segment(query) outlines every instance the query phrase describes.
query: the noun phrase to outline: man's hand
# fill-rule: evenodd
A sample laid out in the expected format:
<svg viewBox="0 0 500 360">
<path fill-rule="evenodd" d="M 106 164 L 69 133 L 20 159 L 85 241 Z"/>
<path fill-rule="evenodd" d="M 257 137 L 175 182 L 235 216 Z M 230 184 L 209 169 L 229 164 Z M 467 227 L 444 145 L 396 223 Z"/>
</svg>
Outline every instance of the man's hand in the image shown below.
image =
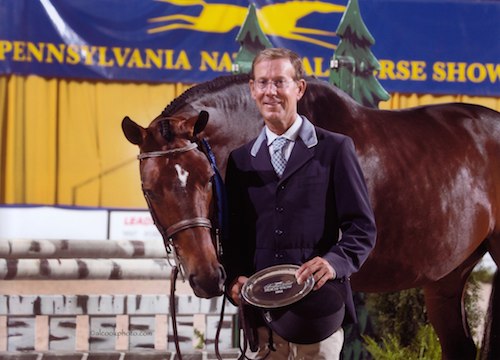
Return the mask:
<svg viewBox="0 0 500 360">
<path fill-rule="evenodd" d="M 229 295 L 236 305 L 240 305 L 240 296 L 241 290 L 243 286 L 247 281 L 248 277 L 243 276 L 239 276 L 231 285 Z"/>
<path fill-rule="evenodd" d="M 331 265 L 324 259 L 318 256 L 310 260 L 302 265 L 297 271 L 295 275 L 297 280 L 298 284 L 304 283 L 309 277 L 309 276 L 313 275 L 315 281 L 314 290 L 318 290 L 320 288 L 329 280 L 335 279 L 336 275 L 335 271 Z"/>
</svg>

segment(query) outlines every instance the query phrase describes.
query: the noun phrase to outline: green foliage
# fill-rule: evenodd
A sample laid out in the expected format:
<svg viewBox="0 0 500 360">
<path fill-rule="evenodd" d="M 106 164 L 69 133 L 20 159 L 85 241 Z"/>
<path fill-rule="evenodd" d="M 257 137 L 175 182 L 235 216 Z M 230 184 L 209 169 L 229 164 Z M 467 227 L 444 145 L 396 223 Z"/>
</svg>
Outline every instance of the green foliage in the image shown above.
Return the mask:
<svg viewBox="0 0 500 360">
<path fill-rule="evenodd" d="M 411 289 L 398 292 L 377 294 L 368 294 L 366 301 L 368 310 L 373 317 L 374 326 L 376 334 L 399 334 L 398 341 L 404 346 L 408 346 L 416 336 L 421 327 L 428 324 L 427 314 L 425 309 L 423 291 L 420 289 Z"/>
<path fill-rule="evenodd" d="M 465 308 L 467 315 L 467 319 L 471 332 L 472 336 L 476 336 L 477 329 L 482 319 L 485 315 L 480 310 L 477 305 L 477 303 L 480 293 L 481 284 L 492 283 L 494 274 L 493 270 L 479 265 L 471 274 L 466 285 L 465 302 Z"/>
<path fill-rule="evenodd" d="M 408 346 L 402 345 L 398 336 L 390 334 L 383 338 L 381 344 L 378 344 L 372 337 L 365 337 L 366 347 L 374 360 L 441 360 L 441 348 L 436 334 L 430 325 L 424 325 L 418 329 L 416 336 Z"/>
<path fill-rule="evenodd" d="M 464 300 L 466 315 L 467 313 L 467 321 L 469 325 L 472 337 L 476 332 L 481 320 L 481 316 L 485 316 L 480 312 L 480 310 L 477 305 L 477 301 L 479 297 L 480 283 L 475 275 L 477 273 L 473 272 L 468 280 L 467 285 L 466 283 L 465 302 Z"/>
<path fill-rule="evenodd" d="M 491 284 L 493 280 L 494 272 L 493 270 L 483 266 L 478 266 L 471 275 L 471 279 L 478 282 L 486 283 Z"/>
<path fill-rule="evenodd" d="M 376 336 L 363 336 L 367 350 L 375 360 L 397 360 L 402 359 L 406 360 L 421 359 L 429 360 L 440 359 L 440 345 L 437 337 L 428 320 L 425 307 L 423 291 L 419 289 L 411 289 L 398 292 L 377 294 L 366 294 L 366 307 L 370 315 L 375 331 Z M 472 335 L 476 332 L 482 315 L 477 305 L 481 283 L 491 281 L 493 274 L 488 269 L 476 268 L 467 281 L 465 295 L 465 307 L 468 322 Z"/>
</svg>

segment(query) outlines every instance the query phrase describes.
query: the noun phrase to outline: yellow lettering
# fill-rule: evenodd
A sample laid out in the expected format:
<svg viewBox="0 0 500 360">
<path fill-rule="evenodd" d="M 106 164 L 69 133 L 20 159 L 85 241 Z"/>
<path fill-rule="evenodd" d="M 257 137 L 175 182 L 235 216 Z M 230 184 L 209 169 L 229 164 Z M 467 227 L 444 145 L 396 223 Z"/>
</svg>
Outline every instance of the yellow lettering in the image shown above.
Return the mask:
<svg viewBox="0 0 500 360">
<path fill-rule="evenodd" d="M 27 45 L 27 58 L 30 63 L 34 57 L 38 62 L 43 62 L 44 56 L 44 51 L 45 45 L 44 43 L 40 43 L 39 42 L 38 47 L 34 44 L 30 42 Z"/>
<path fill-rule="evenodd" d="M 486 68 L 488 73 L 489 78 L 491 83 L 494 83 L 498 80 L 496 79 L 500 79 L 500 64 L 486 64 Z"/>
<path fill-rule="evenodd" d="M 304 71 L 307 75 L 309 75 L 313 74 L 313 71 L 312 66 L 308 58 L 304 57 L 302 60 Z"/>
<path fill-rule="evenodd" d="M 475 83 L 479 83 L 484 81 L 487 75 L 485 66 L 484 65 L 477 63 L 473 63 L 467 67 L 467 79 Z"/>
<path fill-rule="evenodd" d="M 73 65 L 78 64 L 80 61 L 79 49 L 77 45 L 69 45 L 67 49 L 67 63 Z"/>
<path fill-rule="evenodd" d="M 129 56 L 131 49 L 127 47 L 127 48 L 112 47 L 112 52 L 116 61 L 116 62 L 119 67 L 123 67 L 125 65 L 126 61 Z"/>
<path fill-rule="evenodd" d="M 110 67 L 114 66 L 114 61 L 112 60 L 107 59 L 106 54 L 107 56 L 107 48 L 102 46 L 101 46 L 97 48 L 98 54 L 98 65 L 100 66 L 107 67 L 105 66 Z"/>
<path fill-rule="evenodd" d="M 172 69 L 174 68 L 173 59 L 174 51 L 172 50 L 165 50 L 164 54 L 165 60 L 165 69 Z"/>
<path fill-rule="evenodd" d="M 11 52 L 13 47 L 11 42 L 9 41 L 3 40 L 1 41 L 0 42 L 0 60 L 5 60 L 5 54 Z"/>
<path fill-rule="evenodd" d="M 423 61 L 411 61 L 411 80 L 420 81 L 424 81 L 427 79 L 427 75 L 425 72 L 426 63 Z"/>
<path fill-rule="evenodd" d="M 59 63 L 64 63 L 64 56 L 65 48 L 66 48 L 65 44 L 59 44 L 59 47 L 54 44 L 48 43 L 47 46 L 46 62 L 49 63 L 53 63 L 54 59 Z"/>
<path fill-rule="evenodd" d="M 191 70 L 192 68 L 187 55 L 185 51 L 183 49 L 180 53 L 176 63 L 175 62 L 174 68 L 177 69 Z"/>
<path fill-rule="evenodd" d="M 488 79 L 492 83 L 497 82 L 500 77 L 500 64 L 487 64 L 475 63 L 469 64 L 462 62 L 457 63 L 453 62 L 437 62 L 433 64 L 433 69 L 432 80 L 441 82 L 445 81 L 450 82 L 463 82 L 482 83 Z"/>
<path fill-rule="evenodd" d="M 200 70 L 203 71 L 207 71 L 209 67 L 212 71 L 217 69 L 217 62 L 219 54 L 218 52 L 214 52 L 211 54 L 207 53 L 206 51 L 202 51 L 201 54 L 201 59 Z"/>
<path fill-rule="evenodd" d="M 25 61 L 26 59 L 25 50 L 26 46 L 24 42 L 16 41 L 14 43 L 13 55 L 12 59 L 14 60 L 12 61 Z"/>
<path fill-rule="evenodd" d="M 188 55 L 185 50 L 145 48 L 113 47 L 82 45 L 71 45 L 40 42 L 36 43 L 30 42 L 0 40 L 0 62 L 10 56 L 14 62 L 36 62 L 50 64 L 58 63 L 63 64 L 108 67 L 123 67 L 145 69 L 193 70 Z M 417 60 L 379 60 L 380 68 L 376 74 L 377 78 L 383 80 L 418 81 L 425 81 L 429 78 L 436 82 L 482 83 L 489 82 L 496 85 L 500 80 L 500 64 L 472 62 L 446 62 L 438 61 L 432 64 L 432 74 L 426 71 L 427 65 L 425 61 Z M 236 53 L 200 50 L 200 71 L 230 72 Z M 304 57 L 302 61 L 306 74 L 318 77 L 327 77 L 330 70 L 329 66 L 325 66 L 325 59 L 321 57 Z M 358 65 L 358 71 L 363 71 L 363 62 Z"/>
<path fill-rule="evenodd" d="M 410 77 L 410 73 L 409 66 L 410 66 L 409 62 L 405 60 L 401 60 L 396 63 L 396 67 L 397 71 L 396 78 L 399 80 L 408 80 Z"/>
<path fill-rule="evenodd" d="M 231 55 L 226 52 L 224 53 L 223 54 L 221 60 L 217 68 L 217 71 L 221 71 L 221 72 L 225 71 L 227 72 L 231 71 L 232 66 L 232 62 Z"/>
<path fill-rule="evenodd" d="M 307 75 L 310 75 L 320 77 L 327 77 L 329 74 L 330 69 L 331 68 L 327 67 L 323 71 L 324 59 L 320 57 L 315 57 L 312 59 L 312 63 L 311 64 L 311 60 L 306 57 L 302 58 L 302 59 L 304 70 Z"/>
<path fill-rule="evenodd" d="M 382 80 L 386 80 L 388 79 L 392 80 L 396 79 L 395 71 L 394 73 L 395 66 L 394 62 L 389 60 L 379 60 L 380 68 L 378 72 L 378 78 Z"/>
<path fill-rule="evenodd" d="M 446 63 L 447 73 L 447 79 L 445 79 L 449 82 L 466 82 L 466 63 L 462 63 L 448 62 Z"/>
<path fill-rule="evenodd" d="M 162 52 L 161 50 L 157 50 L 156 52 L 151 49 L 146 49 L 145 52 L 146 62 L 145 60 L 146 65 L 145 66 L 146 68 L 150 68 L 152 67 L 151 63 L 152 63 L 157 67 L 155 68 L 161 69 L 162 67 Z"/>
<path fill-rule="evenodd" d="M 134 49 L 129 60 L 127 64 L 127 67 L 131 68 L 134 67 L 140 68 L 144 68 L 144 63 L 141 56 L 139 49 Z"/>
<path fill-rule="evenodd" d="M 314 70 L 313 74 L 318 77 L 325 77 L 329 75 L 329 68 L 326 68 L 324 71 L 323 68 L 324 59 L 320 57 L 315 57 L 313 58 L 314 66 Z"/>
<path fill-rule="evenodd" d="M 408 80 L 423 81 L 427 79 L 427 75 L 425 72 L 426 63 L 423 61 L 415 61 L 401 60 L 395 63 L 395 62 L 388 60 L 379 60 L 380 68 L 377 73 L 377 77 L 382 80 Z"/>
<path fill-rule="evenodd" d="M 84 45 L 81 47 L 82 53 L 83 51 L 84 64 L 89 66 L 94 65 L 94 56 L 97 50 L 97 48 L 92 46 L 90 48 L 88 45 Z"/>
<path fill-rule="evenodd" d="M 437 62 L 433 64 L 433 70 L 432 79 L 435 81 L 440 82 L 444 82 L 446 79 L 446 73 L 445 66 L 446 66 L 444 62 Z"/>
</svg>

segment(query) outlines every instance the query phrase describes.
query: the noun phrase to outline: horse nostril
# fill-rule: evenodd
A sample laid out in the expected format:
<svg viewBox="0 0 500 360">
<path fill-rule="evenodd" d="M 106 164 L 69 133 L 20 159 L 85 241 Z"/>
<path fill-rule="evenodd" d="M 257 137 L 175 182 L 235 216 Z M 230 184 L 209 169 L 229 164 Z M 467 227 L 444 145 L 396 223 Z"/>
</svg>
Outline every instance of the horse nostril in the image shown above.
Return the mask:
<svg viewBox="0 0 500 360">
<path fill-rule="evenodd" d="M 221 265 L 219 265 L 220 278 L 219 281 L 219 290 L 222 294 L 224 292 L 224 288 L 226 277 L 226 273 L 224 267 Z"/>
<path fill-rule="evenodd" d="M 198 288 L 197 287 L 195 279 L 195 275 L 194 274 L 190 274 L 188 280 L 189 283 L 192 289 Z"/>
</svg>

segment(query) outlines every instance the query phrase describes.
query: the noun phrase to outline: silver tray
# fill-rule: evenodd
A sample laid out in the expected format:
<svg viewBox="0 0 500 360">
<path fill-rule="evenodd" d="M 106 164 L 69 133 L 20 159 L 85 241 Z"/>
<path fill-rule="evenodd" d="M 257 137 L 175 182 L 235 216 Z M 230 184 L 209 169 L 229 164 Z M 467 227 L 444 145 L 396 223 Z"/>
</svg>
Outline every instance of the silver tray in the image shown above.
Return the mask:
<svg viewBox="0 0 500 360">
<path fill-rule="evenodd" d="M 263 308 L 277 308 L 289 305 L 305 297 L 314 287 L 314 279 L 311 275 L 303 284 L 299 285 L 296 280 L 295 273 L 300 266 L 287 264 L 269 267 L 258 272 L 251 276 L 242 288 L 242 295 L 245 301 L 255 306 Z"/>
</svg>

